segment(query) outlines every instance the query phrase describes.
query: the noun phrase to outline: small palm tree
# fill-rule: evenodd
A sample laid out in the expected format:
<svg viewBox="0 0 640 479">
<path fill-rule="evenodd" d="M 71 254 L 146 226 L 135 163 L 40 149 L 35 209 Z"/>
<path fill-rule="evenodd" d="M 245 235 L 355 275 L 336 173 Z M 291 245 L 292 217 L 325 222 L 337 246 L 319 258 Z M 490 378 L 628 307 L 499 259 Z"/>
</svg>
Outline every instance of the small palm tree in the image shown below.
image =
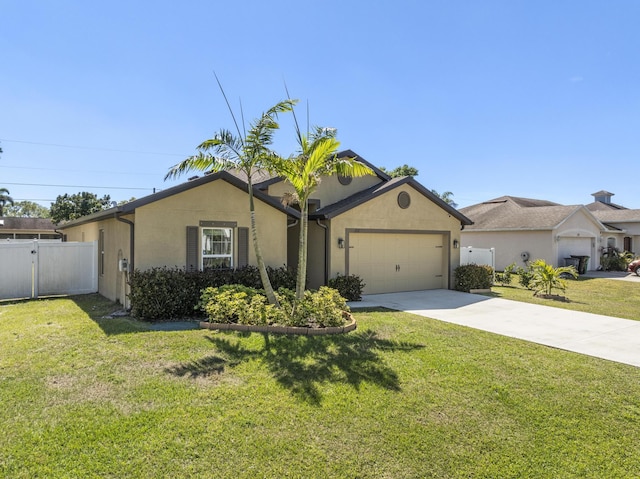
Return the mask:
<svg viewBox="0 0 640 479">
<path fill-rule="evenodd" d="M 336 153 L 340 144 L 336 138 L 337 131 L 332 128 L 324 128 L 316 127 L 312 133 L 307 135 L 302 135 L 297 127 L 298 140 L 300 149 L 297 154 L 287 159 L 279 159 L 274 165 L 276 172 L 287 180 L 296 192 L 286 198 L 284 202 L 297 202 L 300 206 L 301 214 L 296 287 L 296 298 L 300 300 L 304 297 L 307 265 L 308 204 L 309 197 L 316 189 L 324 176 L 335 174 L 346 176 L 362 176 L 374 173 L 369 167 L 353 158 L 338 158 Z"/>
<path fill-rule="evenodd" d="M 551 295 L 552 289 L 558 289 L 564 292 L 566 290 L 567 284 L 565 277 L 570 276 L 577 279 L 578 274 L 574 266 L 559 267 L 555 268 L 540 258 L 530 263 L 530 270 L 532 274 L 532 278 L 530 284 L 530 289 L 534 289 L 534 296 L 542 292 L 546 295 Z"/>
<path fill-rule="evenodd" d="M 214 172 L 231 169 L 236 169 L 244 173 L 247 178 L 247 190 L 249 198 L 250 221 L 253 244 L 261 280 L 268 300 L 271 304 L 279 305 L 267 273 L 259 243 L 255 212 L 252 177 L 256 172 L 269 166 L 277 156 L 267 147 L 272 144 L 274 131 L 280 127 L 277 121 L 278 114 L 291 111 L 297 100 L 286 100 L 278 103 L 262 114 L 260 118 L 251 123 L 250 128 L 244 136 L 240 135 L 239 127 L 237 136 L 226 130 L 222 129 L 210 139 L 205 141 L 197 147 L 198 153 L 186 159 L 172 167 L 166 175 L 165 179 L 174 178 L 191 170 L 210 171 Z"/>
<path fill-rule="evenodd" d="M 0 188 L 0 216 L 4 216 L 4 209 L 7 204 L 14 205 L 14 201 L 12 197 L 8 195 L 10 193 L 8 189 L 4 188 Z"/>
</svg>

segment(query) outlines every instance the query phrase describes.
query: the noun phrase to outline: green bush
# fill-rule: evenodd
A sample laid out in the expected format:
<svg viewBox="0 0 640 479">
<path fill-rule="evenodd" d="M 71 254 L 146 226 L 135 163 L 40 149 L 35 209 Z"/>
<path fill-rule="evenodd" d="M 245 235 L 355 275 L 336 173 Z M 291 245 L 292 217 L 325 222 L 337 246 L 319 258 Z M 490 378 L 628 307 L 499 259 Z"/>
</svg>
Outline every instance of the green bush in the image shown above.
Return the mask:
<svg viewBox="0 0 640 479">
<path fill-rule="evenodd" d="M 511 284 L 512 280 L 512 275 L 516 268 L 516 263 L 512 263 L 505 267 L 504 272 L 497 272 L 495 276 L 497 282 L 503 286 L 507 286 Z"/>
<path fill-rule="evenodd" d="M 329 279 L 328 286 L 338 291 L 342 297 L 349 301 L 360 301 L 362 297 L 362 292 L 366 284 L 363 281 L 358 275 L 351 275 L 345 276 L 338 273 L 337 277 Z"/>
<path fill-rule="evenodd" d="M 157 320 L 177 320 L 204 315 L 204 310 L 198 307 L 202 290 L 211 287 L 218 287 L 231 284 L 240 284 L 257 289 L 262 287 L 261 281 L 258 269 L 252 265 L 236 269 L 210 269 L 203 271 L 186 271 L 180 268 L 170 268 L 164 267 L 154 268 L 144 271 L 137 270 L 131 273 L 129 279 L 130 291 L 129 295 L 132 315 L 137 318 L 150 321 Z M 276 268 L 268 267 L 267 270 L 274 289 L 295 285 L 295 271 L 282 267 Z"/>
<path fill-rule="evenodd" d="M 284 326 L 319 327 L 340 326 L 345 323 L 345 313 L 349 311 L 344 298 L 334 289 L 322 286 L 318 292 L 306 291 L 304 297 L 301 301 L 295 301 L 295 292 L 281 287 L 276 294 L 281 305 L 281 309 L 269 304 L 261 290 L 245 287 L 241 285 L 229 285 L 218 288 L 206 288 L 202 294 L 201 304 L 211 322 L 249 324 L 255 325 L 268 324 L 276 324 Z"/>
<path fill-rule="evenodd" d="M 531 289 L 531 282 L 533 278 L 533 274 L 530 267 L 526 269 L 522 267 L 518 267 L 516 270 L 516 273 L 519 277 L 519 284 L 527 289 Z"/>
<path fill-rule="evenodd" d="M 634 260 L 634 254 L 627 251 L 620 252 L 614 248 L 610 248 L 602 254 L 600 261 L 603 270 L 608 271 L 626 271 L 630 262 Z"/>
<path fill-rule="evenodd" d="M 578 274 L 574 266 L 559 267 L 555 268 L 541 259 L 530 262 L 530 268 L 532 275 L 530 285 L 535 295 L 543 294 L 549 297 L 554 289 L 558 289 L 564 292 L 567 287 L 567 283 L 564 277 L 567 276 L 577 278 Z"/>
<path fill-rule="evenodd" d="M 468 292 L 472 289 L 487 289 L 491 287 L 493 280 L 493 268 L 487 265 L 468 264 L 459 266 L 454 270 L 455 280 L 455 289 L 459 291 Z"/>
</svg>

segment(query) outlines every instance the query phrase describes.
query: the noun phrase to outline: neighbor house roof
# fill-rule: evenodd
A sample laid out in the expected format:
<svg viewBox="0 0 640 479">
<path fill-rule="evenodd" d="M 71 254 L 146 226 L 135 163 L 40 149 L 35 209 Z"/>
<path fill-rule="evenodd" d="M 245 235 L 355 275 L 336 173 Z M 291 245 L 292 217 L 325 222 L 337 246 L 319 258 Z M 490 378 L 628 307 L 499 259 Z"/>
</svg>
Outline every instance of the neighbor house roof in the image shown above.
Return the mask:
<svg viewBox="0 0 640 479">
<path fill-rule="evenodd" d="M 605 209 L 601 210 L 591 210 L 592 214 L 601 221 L 607 223 L 637 222 L 640 222 L 640 209 Z"/>
<path fill-rule="evenodd" d="M 121 205 L 73 220 L 57 226 L 60 230 L 65 228 L 95 221 L 106 218 L 134 213 L 135 209 L 151 203 L 218 180 L 224 181 L 246 192 L 247 190 L 247 183 L 236 176 L 226 171 L 221 171 L 216 173 L 206 174 L 201 177 L 193 177 L 188 181 L 167 189 Z M 254 197 L 275 208 L 287 214 L 296 218 L 300 218 L 300 212 L 293 208 L 285 206 L 277 199 L 267 195 L 261 191 L 254 188 Z"/>
<path fill-rule="evenodd" d="M 32 231 L 36 230 L 49 231 L 55 231 L 55 224 L 49 219 L 45 218 L 13 217 L 0 217 L 0 230 L 27 230 Z"/>
<path fill-rule="evenodd" d="M 448 204 L 439 197 L 412 178 L 407 176 L 390 179 L 387 181 L 373 186 L 335 203 L 319 209 L 309 216 L 313 219 L 330 219 L 337 216 L 370 200 L 396 188 L 402 185 L 409 185 L 453 216 L 459 220 L 464 225 L 471 225 L 472 221 L 459 211 Z"/>
<path fill-rule="evenodd" d="M 473 220 L 473 225 L 467 229 L 472 230 L 494 231 L 507 230 L 550 230 L 559 226 L 571 216 L 582 209 L 598 223 L 600 222 L 587 210 L 581 205 L 561 205 L 549 201 L 507 196 L 498 198 L 467 207 L 459 211 Z"/>
</svg>

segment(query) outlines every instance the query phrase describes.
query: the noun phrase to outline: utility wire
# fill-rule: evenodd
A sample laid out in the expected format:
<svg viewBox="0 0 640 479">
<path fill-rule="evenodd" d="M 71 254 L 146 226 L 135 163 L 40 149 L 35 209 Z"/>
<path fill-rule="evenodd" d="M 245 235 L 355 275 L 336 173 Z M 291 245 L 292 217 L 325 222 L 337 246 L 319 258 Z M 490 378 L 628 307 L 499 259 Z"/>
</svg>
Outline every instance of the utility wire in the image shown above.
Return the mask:
<svg viewBox="0 0 640 479">
<path fill-rule="evenodd" d="M 68 185 L 46 184 L 20 183 L 3 182 L 1 183 L 8 185 L 33 186 L 53 187 L 76 188 L 86 188 L 109 189 L 134 190 L 142 190 L 144 191 L 149 190 L 153 190 L 154 188 L 127 187 L 111 186 L 98 186 L 76 185 Z"/>
<path fill-rule="evenodd" d="M 8 139 L 0 138 L 1 142 L 16 143 L 44 146 L 75 149 L 100 151 L 124 153 L 142 154 L 149 155 L 175 156 L 186 157 L 190 155 L 161 152 L 152 152 L 132 150 L 115 149 L 100 147 L 92 147 L 49 143 L 30 141 Z"/>
<path fill-rule="evenodd" d="M 48 168 L 40 167 L 12 166 L 14 165 L 0 165 L 0 168 L 16 169 L 37 170 L 42 170 L 64 172 L 89 173 L 109 174 L 130 175 L 139 175 L 158 176 L 154 173 L 138 173 L 134 172 L 114 171 L 83 170 L 75 169 Z"/>
</svg>

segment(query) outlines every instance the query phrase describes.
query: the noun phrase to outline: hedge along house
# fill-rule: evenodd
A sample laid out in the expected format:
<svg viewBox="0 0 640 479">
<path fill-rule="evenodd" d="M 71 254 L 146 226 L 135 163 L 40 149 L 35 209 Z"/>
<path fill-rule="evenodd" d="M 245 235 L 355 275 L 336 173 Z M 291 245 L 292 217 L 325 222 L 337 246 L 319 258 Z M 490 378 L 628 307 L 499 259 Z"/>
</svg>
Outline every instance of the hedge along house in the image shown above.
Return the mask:
<svg viewBox="0 0 640 479">
<path fill-rule="evenodd" d="M 98 292 L 107 298 L 128 306 L 127 272 L 134 269 L 145 270 L 155 267 L 174 267 L 197 270 L 209 267 L 241 267 L 256 262 L 250 235 L 247 184 L 228 172 L 223 171 L 195 178 L 163 191 L 65 223 L 59 227 L 66 241 L 98 241 Z M 275 267 L 287 264 L 287 222 L 299 218 L 299 211 L 284 207 L 279 200 L 255 190 L 255 209 L 262 253 L 266 264 Z"/>
<path fill-rule="evenodd" d="M 315 289 L 338 275 L 358 275 L 365 282 L 364 294 L 431 289 L 451 288 L 453 271 L 459 264 L 460 231 L 466 225 L 473 224 L 469 219 L 435 195 L 411 177 L 392 178 L 350 150 L 339 152 L 338 156 L 356 158 L 371 168 L 375 174 L 356 178 L 333 176 L 324 178 L 310 199 L 308 235 L 308 286 Z M 280 178 L 270 178 L 255 186 L 269 195 L 278 198 L 293 190 L 287 182 Z M 289 222 L 288 251 L 289 264 L 297 264 L 298 223 L 294 220 Z"/>
<path fill-rule="evenodd" d="M 502 270 L 511 263 L 524 267 L 528 260 L 541 259 L 555 266 L 565 266 L 565 259 L 574 256 L 589 256 L 588 270 L 596 270 L 599 266 L 599 253 L 603 244 L 603 237 L 613 231 L 602 223 L 583 205 L 564 206 L 550 201 L 507 196 L 498 198 L 461 209 L 461 212 L 472 219 L 474 224 L 462 232 L 463 247 L 472 246 L 478 248 L 495 248 L 495 265 L 497 270 Z"/>
<path fill-rule="evenodd" d="M 357 157 L 374 171 L 374 175 L 355 178 L 333 176 L 324 178 L 310 200 L 310 218 L 308 234 L 308 287 L 316 289 L 337 275 L 357 274 L 366 282 L 365 293 L 375 293 L 452 287 L 452 270 L 459 265 L 460 231 L 470 220 L 410 177 L 393 179 L 348 149 L 337 156 Z M 60 225 L 67 241 L 99 241 L 99 292 L 107 298 L 127 305 L 127 268 L 123 267 L 122 260 L 128 260 L 128 270 L 167 266 L 194 270 L 209 267 L 239 267 L 256 262 L 249 236 L 250 218 L 248 209 L 247 184 L 240 173 L 226 171 L 206 175 L 146 197 Z M 263 173 L 254 182 L 256 213 L 262 252 L 266 264 L 274 267 L 297 264 L 299 210 L 283 206 L 281 198 L 293 189 L 286 180 Z"/>
</svg>

